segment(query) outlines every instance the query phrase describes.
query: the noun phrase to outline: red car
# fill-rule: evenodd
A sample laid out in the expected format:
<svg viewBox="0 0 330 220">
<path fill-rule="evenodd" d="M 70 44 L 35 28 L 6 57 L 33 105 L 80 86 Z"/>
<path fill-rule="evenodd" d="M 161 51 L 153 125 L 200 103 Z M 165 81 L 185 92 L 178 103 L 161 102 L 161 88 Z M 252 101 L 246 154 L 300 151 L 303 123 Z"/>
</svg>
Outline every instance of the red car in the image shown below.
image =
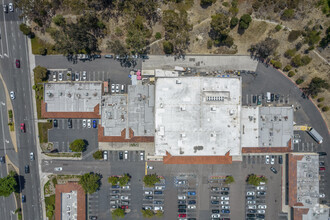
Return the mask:
<svg viewBox="0 0 330 220">
<path fill-rule="evenodd" d="M 16 68 L 20 68 L 20 60 L 16 59 L 16 63 L 15 61 L 16 65 Z"/>
<path fill-rule="evenodd" d="M 319 167 L 320 172 L 321 171 L 325 171 L 325 167 Z"/>
<path fill-rule="evenodd" d="M 179 214 L 178 217 L 186 217 L 186 214 Z"/>
<path fill-rule="evenodd" d="M 126 205 L 127 206 L 123 205 L 122 204 L 121 209 L 128 209 L 128 206 Z"/>
<path fill-rule="evenodd" d="M 25 124 L 23 123 L 21 123 L 21 132 L 24 132 L 25 134 Z"/>
</svg>

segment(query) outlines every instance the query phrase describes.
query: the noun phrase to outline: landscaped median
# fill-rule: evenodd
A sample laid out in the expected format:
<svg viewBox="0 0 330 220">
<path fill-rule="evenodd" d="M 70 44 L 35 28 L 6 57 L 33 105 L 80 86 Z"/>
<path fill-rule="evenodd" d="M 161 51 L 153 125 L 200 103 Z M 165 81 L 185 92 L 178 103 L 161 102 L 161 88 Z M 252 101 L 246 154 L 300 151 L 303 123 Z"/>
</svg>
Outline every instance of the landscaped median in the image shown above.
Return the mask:
<svg viewBox="0 0 330 220">
<path fill-rule="evenodd" d="M 8 116 L 9 122 L 8 123 L 9 129 L 10 131 L 14 131 L 14 123 L 13 116 L 13 112 L 10 108 L 10 110 L 8 110 Z"/>
</svg>

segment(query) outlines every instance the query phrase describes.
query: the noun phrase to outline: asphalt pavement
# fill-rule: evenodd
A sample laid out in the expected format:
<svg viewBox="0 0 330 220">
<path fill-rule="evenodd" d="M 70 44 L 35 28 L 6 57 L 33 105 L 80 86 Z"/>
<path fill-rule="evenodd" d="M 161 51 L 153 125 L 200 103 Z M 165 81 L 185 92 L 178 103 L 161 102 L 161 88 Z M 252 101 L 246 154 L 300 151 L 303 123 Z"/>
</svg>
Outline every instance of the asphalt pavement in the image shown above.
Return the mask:
<svg viewBox="0 0 330 220">
<path fill-rule="evenodd" d="M 8 154 L 12 162 L 19 168 L 21 177 L 20 185 L 22 194 L 26 195 L 26 203 L 23 203 L 23 213 L 24 219 L 42 219 L 41 210 L 42 212 L 37 158 L 36 152 L 35 153 L 36 161 L 30 161 L 29 154 L 36 151 L 36 144 L 34 126 L 35 117 L 33 119 L 33 114 L 30 78 L 27 41 L 27 37 L 23 35 L 19 29 L 19 25 L 22 21 L 19 17 L 19 12 L 15 7 L 15 12 L 4 13 L 4 11 L 0 9 L 0 29 L 1 33 L 0 46 L 0 71 L 9 91 L 14 91 L 16 94 L 16 99 L 12 101 L 16 121 L 15 126 L 15 130 L 20 132 L 20 123 L 25 123 L 26 129 L 26 133 L 17 132 L 17 137 L 18 153 Z M 30 167 L 30 174 L 24 174 L 24 166 L 28 164 Z M 20 68 L 16 68 L 15 63 L 16 59 L 20 60 Z M 3 2 L 8 5 L 7 1 Z"/>
</svg>

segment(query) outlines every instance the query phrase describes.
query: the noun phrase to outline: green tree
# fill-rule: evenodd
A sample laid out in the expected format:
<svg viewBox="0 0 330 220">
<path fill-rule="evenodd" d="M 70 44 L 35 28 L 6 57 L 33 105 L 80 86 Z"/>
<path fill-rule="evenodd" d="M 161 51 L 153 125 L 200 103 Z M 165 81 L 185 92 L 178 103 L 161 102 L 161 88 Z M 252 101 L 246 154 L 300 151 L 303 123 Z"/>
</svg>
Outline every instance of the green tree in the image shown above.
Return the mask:
<svg viewBox="0 0 330 220">
<path fill-rule="evenodd" d="M 74 152 L 82 152 L 86 150 L 86 145 L 85 140 L 81 139 L 76 139 L 76 140 L 70 143 L 70 149 Z"/>
<path fill-rule="evenodd" d="M 160 38 L 162 37 L 160 32 L 156 32 L 155 37 L 156 40 L 162 39 Z"/>
<path fill-rule="evenodd" d="M 255 45 L 251 45 L 250 51 L 252 55 L 262 58 L 266 58 L 271 55 L 275 53 L 276 50 L 279 45 L 279 43 L 277 39 L 266 38 L 265 40 L 260 42 Z"/>
<path fill-rule="evenodd" d="M 116 185 L 118 183 L 119 179 L 117 176 L 111 176 L 108 178 L 108 182 L 112 185 Z"/>
<path fill-rule="evenodd" d="M 238 25 L 239 19 L 236 17 L 232 17 L 230 21 L 230 27 L 232 28 L 236 27 L 237 23 Z"/>
<path fill-rule="evenodd" d="M 288 37 L 288 41 L 292 42 L 296 40 L 300 36 L 302 32 L 298 30 L 293 30 L 289 33 Z"/>
<path fill-rule="evenodd" d="M 125 210 L 120 208 L 118 208 L 112 211 L 112 219 L 124 218 L 125 216 Z"/>
<path fill-rule="evenodd" d="M 142 209 L 141 212 L 144 218 L 152 218 L 154 216 L 154 212 L 152 210 L 146 209 Z"/>
<path fill-rule="evenodd" d="M 53 17 L 52 21 L 53 21 L 55 25 L 63 27 L 64 25 L 65 27 L 66 22 L 64 17 L 63 16 L 59 14 L 60 15 L 55 15 L 57 16 Z"/>
<path fill-rule="evenodd" d="M 292 66 L 297 67 L 299 67 L 303 65 L 301 58 L 301 55 L 299 54 L 295 56 L 291 59 L 291 62 Z"/>
<path fill-rule="evenodd" d="M 31 33 L 31 28 L 24 23 L 21 23 L 19 27 L 20 31 L 25 35 L 30 35 Z"/>
<path fill-rule="evenodd" d="M 207 7 L 211 5 L 217 1 L 215 0 L 200 0 L 200 3 L 201 7 Z"/>
<path fill-rule="evenodd" d="M 234 177 L 232 176 L 226 176 L 225 180 L 225 184 L 230 184 L 235 182 Z"/>
<path fill-rule="evenodd" d="M 321 97 L 316 100 L 319 102 L 323 102 L 325 98 L 323 97 Z"/>
<path fill-rule="evenodd" d="M 270 62 L 275 68 L 280 69 L 282 66 L 281 62 L 276 60 L 272 60 L 274 59 L 270 60 Z"/>
<path fill-rule="evenodd" d="M 260 182 L 267 182 L 267 178 L 263 176 L 259 177 L 258 176 L 254 174 L 250 174 L 247 179 L 248 184 L 256 186 L 259 186 L 260 184 Z"/>
<path fill-rule="evenodd" d="M 313 46 L 313 45 L 318 43 L 319 42 L 321 38 L 320 36 L 321 32 L 320 31 L 312 30 L 307 30 L 304 34 L 306 44 L 307 43 L 309 44 L 307 45 Z"/>
<path fill-rule="evenodd" d="M 303 65 L 307 65 L 311 62 L 312 58 L 308 57 L 310 56 L 305 55 L 301 57 L 302 66 Z"/>
<path fill-rule="evenodd" d="M 97 160 L 101 160 L 103 157 L 103 151 L 101 150 L 99 150 L 93 153 L 93 158 Z"/>
<path fill-rule="evenodd" d="M 330 39 L 330 26 L 329 26 L 326 31 L 326 36 L 323 38 L 322 39 L 320 42 L 320 46 L 323 48 L 325 48 L 329 45 Z"/>
<path fill-rule="evenodd" d="M 329 85 L 327 81 L 319 77 L 314 77 L 309 84 L 308 88 L 307 89 L 307 94 L 309 95 L 316 96 L 324 89 L 329 89 Z"/>
<path fill-rule="evenodd" d="M 211 22 L 210 27 L 211 25 L 211 30 L 209 33 L 210 38 L 213 40 L 215 45 L 218 46 L 222 46 L 222 45 L 230 47 L 233 45 L 233 37 L 232 39 L 229 35 L 230 28 L 229 30 L 230 21 L 229 23 L 229 17 L 223 14 L 216 14 L 211 16 Z"/>
<path fill-rule="evenodd" d="M 91 194 L 95 192 L 99 189 L 100 185 L 100 180 L 101 178 L 99 174 L 91 173 L 86 173 L 80 177 L 79 183 L 83 188 L 85 192 L 86 193 Z"/>
<path fill-rule="evenodd" d="M 130 180 L 130 176 L 127 174 L 125 174 L 121 177 L 120 177 L 118 181 L 119 181 L 119 185 L 122 187 L 126 185 L 127 185 Z"/>
<path fill-rule="evenodd" d="M 136 52 L 141 54 L 144 53 L 145 48 L 147 45 L 147 39 L 151 37 L 151 31 L 145 27 L 144 23 L 143 25 L 144 19 L 143 17 L 138 15 L 135 19 L 134 22 L 129 25 L 129 28 L 127 32 L 126 38 L 126 42 L 127 46 Z"/>
<path fill-rule="evenodd" d="M 18 192 L 18 178 L 17 173 L 13 172 L 15 171 L 10 171 L 8 175 L 6 177 L 0 178 L 0 196 L 8 197 L 11 193 L 16 192 Z"/>
<path fill-rule="evenodd" d="M 246 29 L 248 28 L 250 23 L 252 20 L 251 16 L 249 14 L 245 14 L 240 18 L 239 25 L 239 29 Z"/>
<path fill-rule="evenodd" d="M 116 27 L 115 30 L 115 35 L 119 37 L 123 36 L 123 32 L 121 28 L 120 27 Z"/>
<path fill-rule="evenodd" d="M 47 68 L 43 67 L 42 67 L 38 65 L 39 66 L 37 66 L 33 69 L 34 73 L 34 75 L 36 79 L 37 82 L 46 81 L 47 79 Z"/>
<path fill-rule="evenodd" d="M 172 54 L 173 52 L 173 44 L 169 41 L 163 41 L 163 50 L 165 54 Z"/>
<path fill-rule="evenodd" d="M 155 174 L 151 174 L 144 176 L 144 177 L 143 181 L 146 186 L 149 187 L 154 187 L 155 184 L 159 182 L 160 182 L 160 178 Z"/>
<path fill-rule="evenodd" d="M 38 49 L 40 50 L 38 51 L 40 55 L 46 55 L 47 53 L 47 49 L 42 47 Z"/>
<path fill-rule="evenodd" d="M 284 10 L 284 11 L 281 17 L 282 20 L 291 20 L 294 16 L 294 10 L 292 9 L 288 9 Z"/>
<path fill-rule="evenodd" d="M 324 106 L 322 109 L 323 112 L 327 112 L 329 109 L 329 107 L 328 106 Z"/>
</svg>

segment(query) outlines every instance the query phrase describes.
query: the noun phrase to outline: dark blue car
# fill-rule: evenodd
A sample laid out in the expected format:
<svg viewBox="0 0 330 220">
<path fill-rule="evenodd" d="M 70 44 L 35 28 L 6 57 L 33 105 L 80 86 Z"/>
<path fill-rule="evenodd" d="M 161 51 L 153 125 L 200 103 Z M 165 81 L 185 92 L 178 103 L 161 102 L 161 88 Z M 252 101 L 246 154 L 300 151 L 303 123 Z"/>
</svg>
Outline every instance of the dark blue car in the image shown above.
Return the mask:
<svg viewBox="0 0 330 220">
<path fill-rule="evenodd" d="M 93 128 L 96 128 L 97 126 L 96 120 L 93 120 Z"/>
<path fill-rule="evenodd" d="M 22 195 L 22 203 L 25 203 L 26 200 L 25 195 Z"/>
<path fill-rule="evenodd" d="M 221 212 L 224 213 L 230 213 L 230 210 L 228 209 L 222 209 Z"/>
</svg>

